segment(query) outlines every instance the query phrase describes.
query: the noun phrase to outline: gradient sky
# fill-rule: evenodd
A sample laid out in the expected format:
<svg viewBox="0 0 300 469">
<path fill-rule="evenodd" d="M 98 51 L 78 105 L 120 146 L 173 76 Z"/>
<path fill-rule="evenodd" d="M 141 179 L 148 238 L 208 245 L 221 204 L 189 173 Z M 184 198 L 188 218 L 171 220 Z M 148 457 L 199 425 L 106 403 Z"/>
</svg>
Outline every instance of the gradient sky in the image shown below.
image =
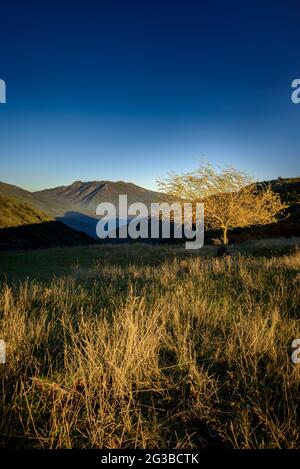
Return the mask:
<svg viewBox="0 0 300 469">
<path fill-rule="evenodd" d="M 250 172 L 258 179 L 300 175 L 300 106 L 291 102 L 291 81 L 300 77 L 300 0 L 233 0 L 182 1 L 152 0 L 18 1 L 10 0 L 0 5 L 0 77 L 7 82 L 7 104 L 0 106 L 0 180 L 32 190 L 70 183 L 76 180 L 127 180 L 149 188 L 156 188 L 155 180 L 170 170 L 181 172 L 195 169 L 198 160 L 204 159 L 216 164 L 228 163 Z"/>
</svg>

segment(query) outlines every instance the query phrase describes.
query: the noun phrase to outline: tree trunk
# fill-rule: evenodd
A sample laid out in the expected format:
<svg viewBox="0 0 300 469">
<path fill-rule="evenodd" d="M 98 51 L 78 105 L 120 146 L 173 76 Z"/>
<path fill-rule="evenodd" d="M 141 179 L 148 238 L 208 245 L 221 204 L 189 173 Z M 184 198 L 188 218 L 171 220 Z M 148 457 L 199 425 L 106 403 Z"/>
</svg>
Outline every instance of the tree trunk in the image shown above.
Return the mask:
<svg viewBox="0 0 300 469">
<path fill-rule="evenodd" d="M 227 246 L 228 244 L 227 227 L 223 227 L 223 245 Z"/>
<path fill-rule="evenodd" d="M 217 255 L 218 257 L 222 257 L 228 255 L 228 244 L 227 227 L 222 227 L 222 231 L 223 239 L 222 238 L 223 243 L 218 247 Z"/>
</svg>

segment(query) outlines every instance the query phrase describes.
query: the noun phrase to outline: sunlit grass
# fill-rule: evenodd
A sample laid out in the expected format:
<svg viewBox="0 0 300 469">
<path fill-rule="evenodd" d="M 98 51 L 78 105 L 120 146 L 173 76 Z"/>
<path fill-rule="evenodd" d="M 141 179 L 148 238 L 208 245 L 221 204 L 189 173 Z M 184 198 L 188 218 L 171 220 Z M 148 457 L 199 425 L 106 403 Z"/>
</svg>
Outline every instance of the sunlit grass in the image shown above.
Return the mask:
<svg viewBox="0 0 300 469">
<path fill-rule="evenodd" d="M 291 341 L 300 336 L 299 321 L 300 252 L 293 247 L 288 254 L 272 257 L 250 256 L 251 248 L 246 247 L 225 258 L 215 258 L 209 248 L 206 254 L 187 256 L 183 249 L 128 246 L 100 251 L 91 247 L 74 250 L 66 271 L 49 281 L 30 279 L 20 282 L 3 282 L 0 295 L 1 326 L 0 335 L 7 342 L 7 363 L 0 368 L 2 398 L 1 402 L 0 439 L 3 447 L 82 448 L 166 447 L 171 448 L 211 447 L 260 448 L 300 448 L 299 425 L 299 396 L 300 366 L 291 362 Z M 63 257 L 72 251 L 61 250 Z M 256 250 L 271 247 L 257 245 Z"/>
</svg>

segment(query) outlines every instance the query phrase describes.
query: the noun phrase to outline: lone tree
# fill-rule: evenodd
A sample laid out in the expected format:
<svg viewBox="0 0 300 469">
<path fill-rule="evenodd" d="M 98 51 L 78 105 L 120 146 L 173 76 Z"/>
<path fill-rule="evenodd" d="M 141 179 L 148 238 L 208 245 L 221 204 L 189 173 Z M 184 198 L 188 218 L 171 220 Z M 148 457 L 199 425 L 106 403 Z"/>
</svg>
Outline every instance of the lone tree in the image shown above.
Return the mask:
<svg viewBox="0 0 300 469">
<path fill-rule="evenodd" d="M 228 245 L 228 231 L 237 228 L 269 224 L 277 221 L 277 216 L 288 206 L 281 202 L 280 196 L 274 193 L 268 184 L 257 184 L 249 175 L 230 166 L 226 166 L 218 172 L 210 163 L 201 163 L 198 169 L 193 172 L 181 174 L 169 173 L 167 178 L 158 181 L 159 189 L 174 197 L 178 197 L 192 203 L 200 202 L 204 203 L 205 223 L 206 227 L 221 231 L 223 245 Z"/>
</svg>

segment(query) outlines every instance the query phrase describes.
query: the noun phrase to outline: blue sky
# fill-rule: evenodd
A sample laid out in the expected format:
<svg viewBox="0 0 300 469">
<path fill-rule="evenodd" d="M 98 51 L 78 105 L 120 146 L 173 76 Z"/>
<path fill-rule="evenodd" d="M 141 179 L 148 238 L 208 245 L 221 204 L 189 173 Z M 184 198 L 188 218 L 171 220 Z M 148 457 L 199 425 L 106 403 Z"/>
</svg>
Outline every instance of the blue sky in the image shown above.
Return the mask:
<svg viewBox="0 0 300 469">
<path fill-rule="evenodd" d="M 7 103 L 0 106 L 0 180 L 32 190 L 70 183 L 76 180 L 127 180 L 149 188 L 155 188 L 155 180 L 171 170 L 179 172 L 195 169 L 198 160 L 204 159 L 216 164 L 228 163 L 251 173 L 258 179 L 300 175 L 300 106 L 291 103 L 291 81 L 300 77 L 300 31 L 299 24 L 300 6 L 297 0 L 191 1 L 144 0 L 70 1 L 10 1 L 0 7 L 0 77 L 7 82 Z"/>
</svg>

